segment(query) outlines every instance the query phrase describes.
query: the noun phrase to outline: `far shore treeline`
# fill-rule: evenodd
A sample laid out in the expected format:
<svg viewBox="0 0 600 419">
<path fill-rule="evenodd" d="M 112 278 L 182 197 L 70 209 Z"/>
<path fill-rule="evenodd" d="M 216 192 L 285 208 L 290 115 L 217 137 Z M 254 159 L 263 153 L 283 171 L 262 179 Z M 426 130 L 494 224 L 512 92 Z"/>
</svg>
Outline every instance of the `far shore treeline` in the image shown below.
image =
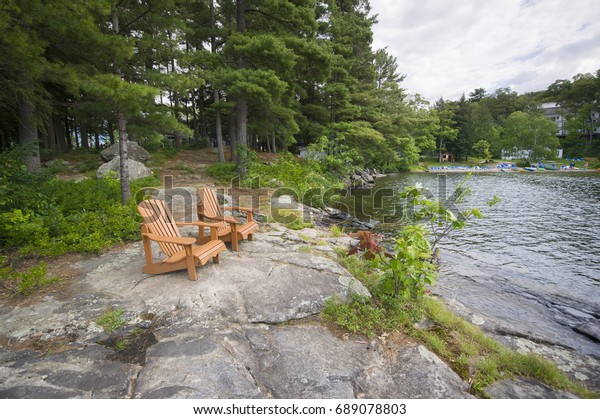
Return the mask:
<svg viewBox="0 0 600 419">
<path fill-rule="evenodd" d="M 435 157 L 449 151 L 457 162 L 471 157 L 498 158 L 502 149 L 532 149 L 537 157 L 549 157 L 555 148 L 565 149 L 565 155 L 598 157 L 600 150 L 597 131 L 600 94 L 600 73 L 575 75 L 569 80 L 557 80 L 544 91 L 520 94 L 506 87 L 490 92 L 481 87 L 455 101 L 440 99 L 433 104 L 402 88 L 402 57 L 392 57 L 386 49 L 374 50 L 372 29 L 377 20 L 367 0 L 267 0 L 247 1 L 143 0 L 35 1 L 5 0 L 0 8 L 0 144 L 3 151 L 15 144 L 30 144 L 28 170 L 39 171 L 41 157 L 47 160 L 73 149 L 99 149 L 126 136 L 150 150 L 190 145 L 218 147 L 218 160 L 223 161 L 228 146 L 241 174 L 245 174 L 249 150 L 298 153 L 300 148 L 314 144 L 333 155 L 340 149 L 349 150 L 354 165 L 389 171 L 405 170 L 425 156 Z M 557 139 L 555 123 L 543 115 L 539 105 L 545 102 L 558 102 L 566 119 L 568 135 Z"/>
</svg>

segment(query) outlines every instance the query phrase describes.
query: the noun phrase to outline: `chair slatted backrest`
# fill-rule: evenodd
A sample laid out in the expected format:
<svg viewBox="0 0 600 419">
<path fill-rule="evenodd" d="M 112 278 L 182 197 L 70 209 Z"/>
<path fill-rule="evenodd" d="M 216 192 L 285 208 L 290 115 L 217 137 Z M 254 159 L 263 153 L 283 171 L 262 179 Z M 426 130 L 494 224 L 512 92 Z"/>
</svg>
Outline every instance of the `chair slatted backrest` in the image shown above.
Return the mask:
<svg viewBox="0 0 600 419">
<path fill-rule="evenodd" d="M 216 194 L 212 189 L 208 188 L 198 188 L 198 198 L 203 206 L 203 213 L 208 217 L 222 217 L 223 215 L 222 207 L 219 205 Z"/>
<path fill-rule="evenodd" d="M 138 210 L 144 221 L 144 225 L 150 233 L 166 237 L 181 237 L 179 230 L 174 221 L 171 213 L 163 201 L 153 199 L 141 201 L 138 205 Z M 169 243 L 158 242 L 159 246 L 167 256 L 171 256 L 181 250 L 181 246 Z"/>
</svg>

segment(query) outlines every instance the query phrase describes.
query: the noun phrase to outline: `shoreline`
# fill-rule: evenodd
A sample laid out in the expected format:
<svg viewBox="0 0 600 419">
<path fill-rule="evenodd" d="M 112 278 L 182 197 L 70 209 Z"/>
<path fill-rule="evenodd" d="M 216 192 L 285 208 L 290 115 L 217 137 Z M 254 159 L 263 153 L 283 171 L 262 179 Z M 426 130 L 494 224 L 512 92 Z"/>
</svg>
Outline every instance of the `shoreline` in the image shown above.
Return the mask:
<svg viewBox="0 0 600 419">
<path fill-rule="evenodd" d="M 567 174 L 600 173 L 600 169 L 578 169 L 574 170 L 564 169 L 558 169 L 554 170 L 546 169 L 527 170 L 527 168 L 513 168 L 509 169 L 495 168 L 477 168 L 443 167 L 445 168 L 420 170 L 412 170 L 407 173 L 420 173 L 424 174 L 429 173 L 475 173 L 479 174 L 486 173 L 558 173 Z"/>
</svg>

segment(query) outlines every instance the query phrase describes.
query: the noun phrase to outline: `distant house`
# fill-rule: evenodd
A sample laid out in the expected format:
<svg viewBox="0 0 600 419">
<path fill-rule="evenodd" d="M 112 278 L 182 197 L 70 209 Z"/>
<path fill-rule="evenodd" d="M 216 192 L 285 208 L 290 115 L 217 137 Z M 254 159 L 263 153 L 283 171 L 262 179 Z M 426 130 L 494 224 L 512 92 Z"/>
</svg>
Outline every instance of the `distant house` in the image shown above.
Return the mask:
<svg viewBox="0 0 600 419">
<path fill-rule="evenodd" d="M 567 120 L 566 116 L 567 112 L 559 104 L 552 102 L 548 102 L 541 105 L 544 115 L 555 122 L 557 126 L 557 137 L 565 137 L 568 132 L 566 128 L 566 124 Z M 590 117 L 596 127 L 594 130 L 594 136 L 600 134 L 600 126 L 597 124 L 600 120 L 600 111 L 591 111 Z"/>
<path fill-rule="evenodd" d="M 440 162 L 444 163 L 445 162 L 454 162 L 455 160 L 455 159 L 452 153 L 447 152 L 440 154 Z"/>
<path fill-rule="evenodd" d="M 519 160 L 521 159 L 526 160 L 530 159 L 532 154 L 532 150 L 519 150 L 515 147 L 516 148 L 506 150 L 502 148 L 501 155 L 502 160 Z M 562 159 L 563 155 L 563 149 L 556 149 L 556 158 Z"/>
<path fill-rule="evenodd" d="M 566 126 L 566 122 L 565 111 L 561 108 L 559 104 L 552 102 L 548 102 L 541 105 L 544 115 L 548 118 L 554 121 L 557 126 L 557 130 L 556 137 L 564 137 L 567 135 Z"/>
</svg>

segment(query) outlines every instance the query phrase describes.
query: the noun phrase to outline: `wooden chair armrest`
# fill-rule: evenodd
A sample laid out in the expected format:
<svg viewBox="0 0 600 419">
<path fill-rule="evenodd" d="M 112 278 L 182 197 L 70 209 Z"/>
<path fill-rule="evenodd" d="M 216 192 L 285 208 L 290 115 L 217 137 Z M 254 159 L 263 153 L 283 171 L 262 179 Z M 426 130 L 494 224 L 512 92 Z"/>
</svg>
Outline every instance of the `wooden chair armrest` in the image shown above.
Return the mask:
<svg viewBox="0 0 600 419">
<path fill-rule="evenodd" d="M 242 212 L 246 212 L 247 223 L 248 222 L 254 221 L 253 216 L 253 208 L 247 207 L 231 206 L 227 206 L 223 209 L 228 210 L 234 210 Z"/>
<path fill-rule="evenodd" d="M 176 222 L 175 224 L 178 226 L 185 226 L 189 225 L 202 227 L 217 228 L 225 227 L 228 225 L 224 222 L 213 223 L 209 223 L 198 221 L 194 222 Z"/>
<path fill-rule="evenodd" d="M 233 210 L 243 212 L 247 212 L 251 213 L 256 212 L 253 210 L 255 209 L 250 207 L 232 206 L 226 206 L 225 205 L 224 210 Z"/>
<path fill-rule="evenodd" d="M 170 243 L 185 246 L 194 244 L 196 241 L 196 239 L 192 237 L 171 237 L 161 236 L 156 234 L 150 233 L 142 233 L 142 236 L 146 237 L 152 241 Z"/>
<path fill-rule="evenodd" d="M 239 221 L 233 217 L 231 216 L 217 216 L 219 217 L 214 216 L 210 216 L 210 217 L 205 215 L 204 217 L 211 220 L 219 221 L 231 224 L 239 224 Z"/>
<path fill-rule="evenodd" d="M 200 211 L 198 211 L 198 216 L 201 217 L 211 220 L 224 222 L 232 224 L 236 224 L 239 223 L 234 217 L 230 216 L 211 216 L 207 215 Z"/>
</svg>

